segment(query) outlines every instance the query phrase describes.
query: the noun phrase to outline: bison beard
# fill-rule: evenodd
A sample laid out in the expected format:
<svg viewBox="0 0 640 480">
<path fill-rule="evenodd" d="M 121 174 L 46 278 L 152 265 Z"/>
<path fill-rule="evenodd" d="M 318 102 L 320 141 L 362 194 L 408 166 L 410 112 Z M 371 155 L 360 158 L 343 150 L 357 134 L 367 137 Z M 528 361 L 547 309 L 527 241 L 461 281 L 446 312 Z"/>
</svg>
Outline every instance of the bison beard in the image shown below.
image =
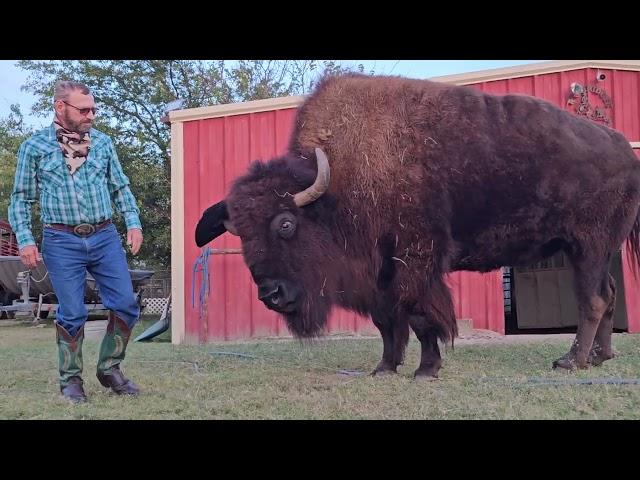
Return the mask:
<svg viewBox="0 0 640 480">
<path fill-rule="evenodd" d="M 568 256 L 575 272 L 575 290 L 580 316 L 576 340 L 567 354 L 553 363 L 554 368 L 586 368 L 612 358 L 611 337 L 616 288 L 608 269 L 611 257 L 626 239 L 636 265 L 640 251 L 640 165 L 627 140 L 620 133 L 569 113 L 545 101 L 524 95 L 492 95 L 464 87 L 398 77 L 377 77 L 355 74 L 324 78 L 299 109 L 286 156 L 265 163 L 255 162 L 246 175 L 236 180 L 227 198 L 206 210 L 196 228 L 196 243 L 201 246 L 227 230 L 241 237 L 245 261 L 258 285 L 268 294 L 276 284 L 295 285 L 303 293 L 283 300 L 294 312 L 283 309 L 279 298 L 269 307 L 282 312 L 292 333 L 301 338 L 320 335 L 333 304 L 371 317 L 383 338 L 383 355 L 374 373 L 392 373 L 402 363 L 410 327 L 421 342 L 421 356 L 416 377 L 435 378 L 442 363 L 437 340 L 453 342 L 457 329 L 451 296 L 443 278 L 447 273 L 460 270 L 487 272 L 503 266 L 528 266 L 561 251 Z"/>
<path fill-rule="evenodd" d="M 313 297 L 309 295 L 305 295 L 302 301 L 300 310 L 293 313 L 284 313 L 282 314 L 287 324 L 289 330 L 296 338 L 310 338 L 317 337 L 325 332 L 326 325 L 331 306 L 325 301 L 318 301 L 317 297 Z"/>
</svg>

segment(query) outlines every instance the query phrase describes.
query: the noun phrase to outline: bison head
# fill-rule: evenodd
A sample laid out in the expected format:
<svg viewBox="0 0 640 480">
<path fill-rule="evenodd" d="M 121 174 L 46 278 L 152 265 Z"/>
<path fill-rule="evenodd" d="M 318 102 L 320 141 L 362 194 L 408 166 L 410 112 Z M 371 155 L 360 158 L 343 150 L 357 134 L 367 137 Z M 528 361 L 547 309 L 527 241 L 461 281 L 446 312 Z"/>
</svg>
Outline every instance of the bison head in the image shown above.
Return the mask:
<svg viewBox="0 0 640 480">
<path fill-rule="evenodd" d="M 323 196 L 329 186 L 330 170 L 327 158 L 319 148 L 315 150 L 315 160 L 285 156 L 266 163 L 254 162 L 247 174 L 235 181 L 227 198 L 207 209 L 203 214 L 196 228 L 195 240 L 200 247 L 227 231 L 241 238 L 244 259 L 258 288 L 259 299 L 270 309 L 283 315 L 291 332 L 298 337 L 307 337 L 319 334 L 325 324 L 333 301 L 330 289 L 340 283 L 334 276 L 343 253 L 336 238 L 335 202 L 329 194 Z"/>
</svg>

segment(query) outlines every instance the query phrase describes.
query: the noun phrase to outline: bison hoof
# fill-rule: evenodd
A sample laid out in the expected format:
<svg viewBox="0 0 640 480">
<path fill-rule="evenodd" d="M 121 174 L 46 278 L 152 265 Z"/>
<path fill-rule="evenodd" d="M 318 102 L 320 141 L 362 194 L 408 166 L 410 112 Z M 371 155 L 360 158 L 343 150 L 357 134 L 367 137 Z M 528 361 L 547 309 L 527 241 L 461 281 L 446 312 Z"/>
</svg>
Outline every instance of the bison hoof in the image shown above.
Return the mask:
<svg viewBox="0 0 640 480">
<path fill-rule="evenodd" d="M 418 368 L 414 373 L 414 380 L 427 381 L 432 381 L 438 379 L 438 372 L 441 366 L 437 366 L 423 367 Z"/>
<path fill-rule="evenodd" d="M 600 351 L 596 352 L 592 350 L 589 355 L 588 363 L 592 366 L 600 366 L 604 361 L 609 360 L 615 357 L 614 353 L 606 354 Z"/>
<path fill-rule="evenodd" d="M 558 369 L 562 369 L 570 371 L 572 371 L 576 369 L 575 362 L 574 360 L 564 357 L 558 359 L 553 362 L 552 367 L 554 370 Z"/>
<path fill-rule="evenodd" d="M 378 365 L 371 374 L 371 376 L 386 376 L 390 375 L 397 374 L 396 368 L 393 368 L 389 366 L 382 365 Z"/>
<path fill-rule="evenodd" d="M 552 367 L 554 370 L 560 368 L 569 371 L 573 371 L 577 369 L 586 369 L 590 365 L 586 362 L 579 362 L 577 358 L 569 355 L 566 355 L 558 359 L 553 362 Z"/>
<path fill-rule="evenodd" d="M 414 374 L 414 379 L 415 381 L 424 382 L 429 382 L 433 381 L 438 380 L 438 376 L 437 373 L 431 374 L 419 373 L 417 370 Z"/>
</svg>

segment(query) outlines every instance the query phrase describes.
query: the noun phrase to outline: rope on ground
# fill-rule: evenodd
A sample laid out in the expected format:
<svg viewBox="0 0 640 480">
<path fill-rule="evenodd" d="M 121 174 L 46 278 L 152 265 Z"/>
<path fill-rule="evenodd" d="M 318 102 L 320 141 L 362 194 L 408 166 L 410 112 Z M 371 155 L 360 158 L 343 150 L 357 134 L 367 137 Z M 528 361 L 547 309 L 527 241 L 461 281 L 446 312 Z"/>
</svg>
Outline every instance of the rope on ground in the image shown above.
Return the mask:
<svg viewBox="0 0 640 480">
<path fill-rule="evenodd" d="M 584 379 L 553 379 L 537 377 L 532 377 L 527 380 L 529 384 L 544 385 L 640 385 L 640 379 L 626 378 L 606 378 Z"/>
<path fill-rule="evenodd" d="M 208 351 L 209 355 L 216 356 L 233 356 L 252 359 L 262 359 L 288 366 L 291 366 L 299 368 L 303 368 L 303 365 L 297 365 L 291 362 L 262 355 L 260 356 L 238 352 L 220 351 Z M 343 369 L 338 370 L 326 367 L 315 365 L 309 365 L 313 369 L 327 371 L 332 373 L 336 373 L 347 376 L 360 376 L 365 375 L 365 372 L 355 370 Z"/>
<path fill-rule="evenodd" d="M 505 385 L 521 387 L 532 386 L 561 386 L 584 385 L 640 385 L 640 378 L 621 378 L 617 377 L 593 378 L 574 378 L 558 379 L 542 377 L 529 377 L 524 381 L 517 381 L 516 379 L 491 377 L 482 377 L 478 379 L 483 382 L 501 383 Z"/>
</svg>

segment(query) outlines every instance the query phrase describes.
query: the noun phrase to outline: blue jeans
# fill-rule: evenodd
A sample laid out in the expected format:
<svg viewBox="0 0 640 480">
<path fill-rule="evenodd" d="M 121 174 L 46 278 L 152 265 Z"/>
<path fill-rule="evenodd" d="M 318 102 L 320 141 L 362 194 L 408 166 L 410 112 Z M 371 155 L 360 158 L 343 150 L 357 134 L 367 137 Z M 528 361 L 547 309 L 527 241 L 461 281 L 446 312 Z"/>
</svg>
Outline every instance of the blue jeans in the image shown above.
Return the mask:
<svg viewBox="0 0 640 480">
<path fill-rule="evenodd" d="M 79 237 L 72 233 L 47 227 L 43 231 L 42 256 L 58 301 L 56 320 L 73 337 L 85 323 L 88 317 L 84 301 L 87 271 L 96 279 L 103 306 L 114 312 L 125 321 L 131 329 L 139 317 L 140 311 L 133 288 L 124 250 L 115 226 L 111 224 L 88 237 Z"/>
</svg>

